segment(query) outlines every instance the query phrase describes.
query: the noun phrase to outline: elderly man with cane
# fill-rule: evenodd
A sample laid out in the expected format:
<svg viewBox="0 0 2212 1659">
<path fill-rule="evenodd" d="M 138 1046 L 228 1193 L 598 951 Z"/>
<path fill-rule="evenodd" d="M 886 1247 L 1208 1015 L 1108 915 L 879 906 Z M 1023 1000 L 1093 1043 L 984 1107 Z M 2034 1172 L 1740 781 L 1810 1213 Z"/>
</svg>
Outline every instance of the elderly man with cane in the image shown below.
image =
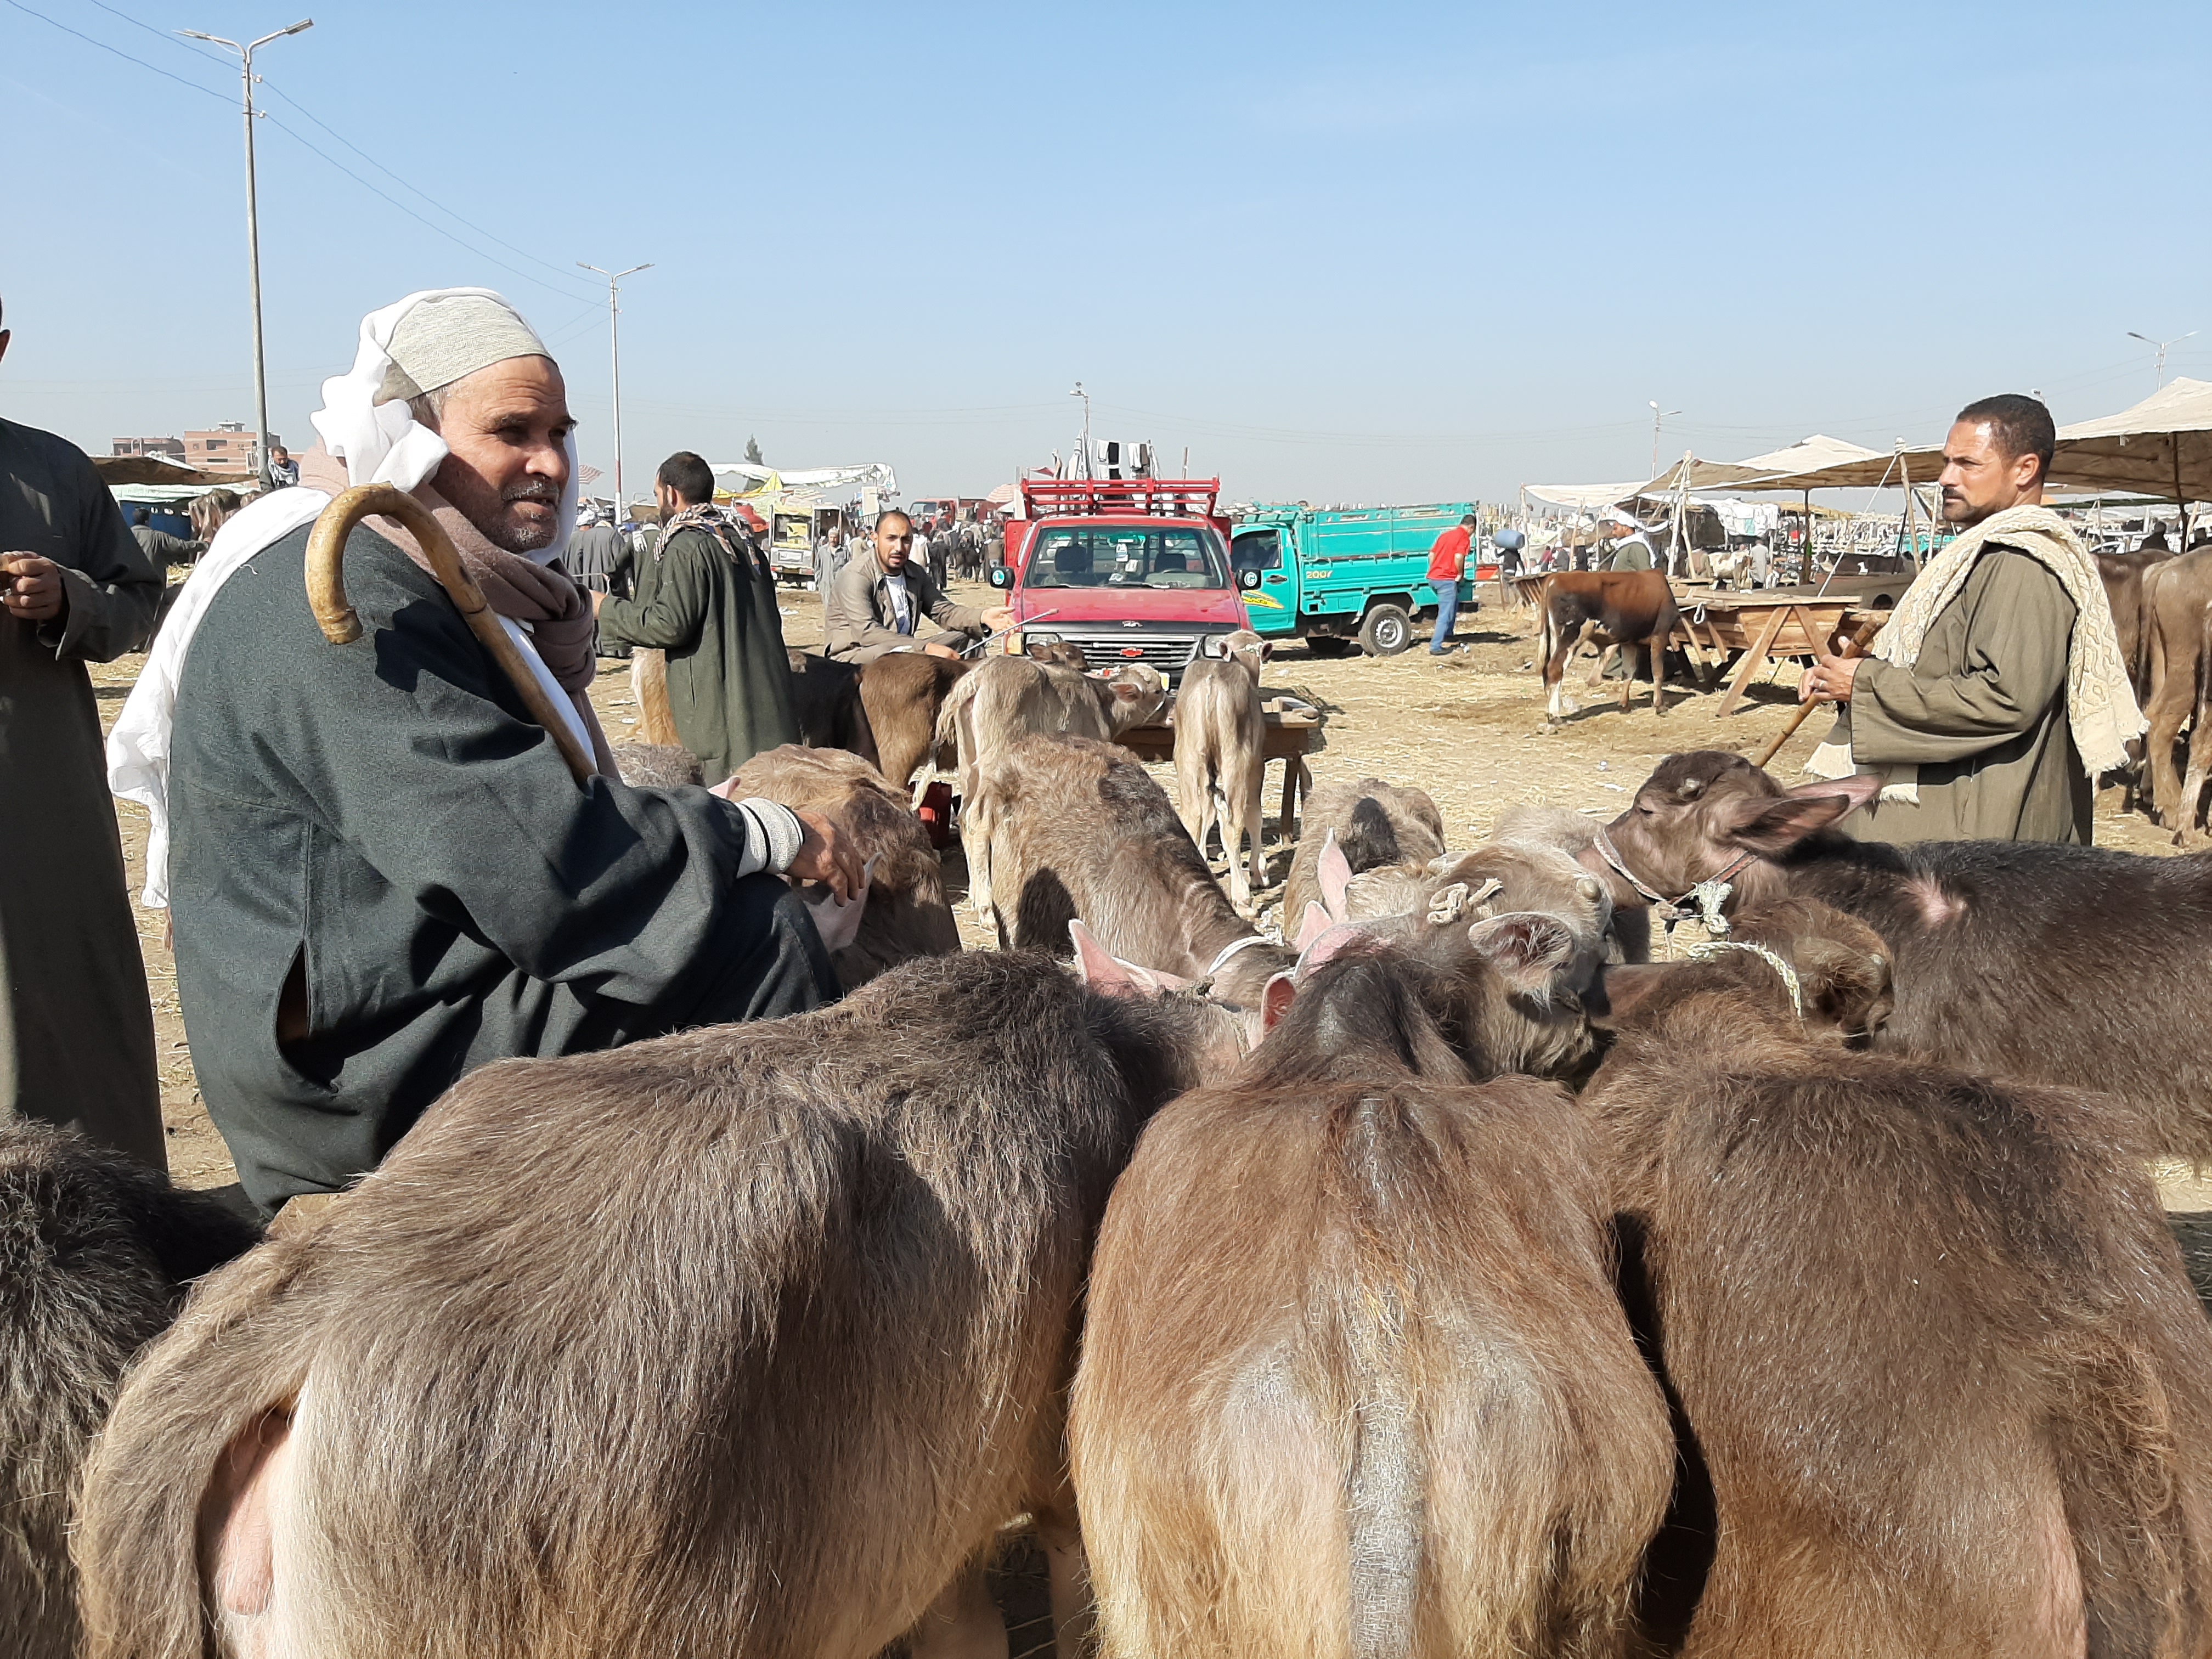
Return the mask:
<svg viewBox="0 0 2212 1659">
<path fill-rule="evenodd" d="M 592 673 L 591 609 L 557 559 L 577 508 L 573 429 L 560 370 L 515 310 L 487 289 L 414 294 L 364 319 L 354 369 L 325 383 L 318 448 L 302 457 L 301 488 L 264 496 L 225 526 L 159 641 L 109 742 L 110 785 L 150 810 L 148 902 L 173 906 L 180 999 L 208 1107 L 258 1205 L 335 1190 L 372 1167 L 439 1094 L 471 1069 L 495 1060 L 602 1049 L 686 1027 L 801 1012 L 836 996 L 836 979 L 802 902 L 775 873 L 822 879 L 842 896 L 859 890 L 858 860 L 826 819 L 698 788 L 632 789 L 620 783 L 584 693 Z M 310 529 L 335 495 L 370 483 L 408 493 L 407 520 L 365 522 L 343 541 L 344 586 L 362 637 L 344 645 L 308 592 Z M 465 620 L 448 590 L 481 592 L 491 614 Z M 463 576 L 431 574 L 449 539 Z"/>
<path fill-rule="evenodd" d="M 1863 839 L 1897 842 L 1979 838 L 2089 843 L 2097 775 L 2126 761 L 2126 742 L 2143 729 L 2097 566 L 2069 526 L 2040 503 L 2056 435 L 2047 409 L 2034 398 L 2006 394 L 1974 402 L 1959 413 L 1946 441 L 1941 482 L 1945 519 L 1965 532 L 1922 568 L 1865 657 L 1822 652 L 1800 683 L 1800 699 L 1838 704 L 1836 726 L 1807 765 L 1814 776 L 1882 774 L 1879 799 L 1840 826 Z"/>
</svg>

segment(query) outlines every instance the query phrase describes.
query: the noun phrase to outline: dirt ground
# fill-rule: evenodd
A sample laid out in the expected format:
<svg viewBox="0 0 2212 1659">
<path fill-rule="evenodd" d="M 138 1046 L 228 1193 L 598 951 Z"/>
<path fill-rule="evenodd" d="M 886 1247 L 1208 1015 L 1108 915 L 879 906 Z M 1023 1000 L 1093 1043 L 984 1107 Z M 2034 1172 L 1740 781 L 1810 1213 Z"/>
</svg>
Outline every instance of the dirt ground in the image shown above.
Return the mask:
<svg viewBox="0 0 2212 1659">
<path fill-rule="evenodd" d="M 1714 718 L 1719 692 L 1699 694 L 1686 677 L 1670 685 L 1668 713 L 1654 718 L 1648 687 L 1640 681 L 1629 714 L 1619 712 L 1616 685 L 1585 688 L 1589 659 L 1571 666 L 1568 685 L 1584 709 L 1554 727 L 1545 720 L 1530 614 L 1509 612 L 1486 587 L 1480 609 L 1461 616 L 1454 654 L 1431 658 L 1422 640 L 1401 657 L 1321 659 L 1297 643 L 1279 647 L 1265 678 L 1266 692 L 1295 695 L 1324 712 L 1323 747 L 1308 761 L 1317 782 L 1371 774 L 1426 788 L 1437 800 L 1455 846 L 1480 839 L 1501 808 L 1516 802 L 1546 802 L 1611 818 L 1664 755 L 1698 747 L 1753 753 L 1774 736 L 1794 709 L 1795 668 L 1785 666 L 1723 723 Z M 173 1171 L 180 1184 L 204 1188 L 233 1182 L 235 1175 L 197 1088 L 160 912 L 137 911 L 161 1063 L 163 1109 Z M 2161 1180 L 2170 1208 L 2191 1213 L 2197 1259 L 2212 1268 L 2212 1186 L 2177 1168 Z M 2157 855 L 2175 850 L 2143 817 L 2121 815 L 2117 790 L 2100 799 L 2096 834 L 2100 843 Z M 605 661 L 592 697 L 611 739 L 620 743 L 636 720 L 625 663 Z M 789 592 L 784 601 L 785 637 L 793 647 L 817 647 L 822 639 L 821 607 L 813 593 Z M 134 655 L 92 671 L 104 720 L 112 723 L 143 659 Z M 1267 777 L 1270 887 L 1257 896 L 1264 907 L 1278 900 L 1294 847 L 1273 839 L 1282 769 L 1277 763 Z M 117 803 L 135 895 L 142 872 L 147 826 L 142 808 Z M 1777 763 L 1784 771 L 1802 761 L 1826 727 L 1817 714 L 1792 740 Z M 991 591 L 979 584 L 953 584 L 963 602 L 988 604 Z M 990 945 L 962 905 L 963 933 L 971 948 Z M 963 887 L 957 844 L 947 854 L 952 885 Z M 1172 793 L 1171 768 L 1152 768 Z"/>
</svg>

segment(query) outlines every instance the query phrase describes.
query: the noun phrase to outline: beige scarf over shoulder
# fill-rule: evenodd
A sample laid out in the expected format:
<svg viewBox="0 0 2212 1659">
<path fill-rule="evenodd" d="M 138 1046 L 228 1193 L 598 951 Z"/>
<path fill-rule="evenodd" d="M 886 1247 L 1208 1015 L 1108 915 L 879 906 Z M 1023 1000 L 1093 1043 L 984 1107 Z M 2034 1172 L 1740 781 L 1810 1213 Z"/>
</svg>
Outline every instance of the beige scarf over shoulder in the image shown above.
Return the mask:
<svg viewBox="0 0 2212 1659">
<path fill-rule="evenodd" d="M 2037 559 L 2059 580 L 2077 609 L 2068 653 L 2067 714 L 2075 746 L 2090 778 L 2126 763 L 2126 743 L 2146 729 L 2118 645 L 2107 598 L 2094 559 L 2065 522 L 2046 507 L 2021 504 L 1996 514 L 1962 534 L 1922 569 L 1875 641 L 1869 654 L 1901 667 L 1913 665 L 1936 617 L 1957 599 L 1979 556 L 1998 545 Z M 1905 764 L 1880 769 L 1855 763 L 1847 735 L 1832 735 L 1806 763 L 1808 775 L 1832 778 L 1887 770 L 1882 799 L 1917 803 L 1917 768 Z"/>
</svg>

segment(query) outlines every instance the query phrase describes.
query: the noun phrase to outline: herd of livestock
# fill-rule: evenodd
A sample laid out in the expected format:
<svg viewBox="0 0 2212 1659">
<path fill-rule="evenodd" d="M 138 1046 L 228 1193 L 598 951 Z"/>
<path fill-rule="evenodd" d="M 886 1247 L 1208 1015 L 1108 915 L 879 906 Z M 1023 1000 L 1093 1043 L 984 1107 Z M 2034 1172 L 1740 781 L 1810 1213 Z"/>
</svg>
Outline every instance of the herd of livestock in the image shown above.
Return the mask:
<svg viewBox="0 0 2212 1659">
<path fill-rule="evenodd" d="M 1275 938 L 1257 930 L 1261 642 L 1232 635 L 1176 699 L 1177 804 L 1112 738 L 1160 715 L 1166 691 L 1146 668 L 1093 678 L 1063 662 L 889 658 L 857 677 L 806 663 L 809 738 L 749 763 L 740 789 L 837 814 L 870 860 L 871 889 L 835 955 L 850 994 L 820 1012 L 474 1073 L 326 1210 L 257 1231 L 51 1129 L 0 1131 L 0 1601 L 22 1659 L 574 1659 L 607 1654 L 793 1659 L 1008 1653 L 983 1570 L 1024 1516 L 1043 1549 L 1062 1659 L 1464 1659 L 1549 1655 L 2183 1656 L 2212 1654 L 2212 1339 L 2147 1170 L 2153 1155 L 2212 1156 L 2212 1063 L 2200 1003 L 2212 969 L 2212 860 L 2014 843 L 1864 845 L 1834 831 L 1868 780 L 1786 788 L 1732 753 L 1670 756 L 1613 824 L 1524 805 L 1462 849 L 1411 781 L 1337 779 L 1308 799 Z M 961 778 L 969 896 L 1007 948 L 964 952 L 908 781 L 939 747 Z M 1698 903 L 1717 939 L 1655 962 L 1651 926 Z M 1228 889 L 1202 853 L 1218 823 Z"/>
</svg>

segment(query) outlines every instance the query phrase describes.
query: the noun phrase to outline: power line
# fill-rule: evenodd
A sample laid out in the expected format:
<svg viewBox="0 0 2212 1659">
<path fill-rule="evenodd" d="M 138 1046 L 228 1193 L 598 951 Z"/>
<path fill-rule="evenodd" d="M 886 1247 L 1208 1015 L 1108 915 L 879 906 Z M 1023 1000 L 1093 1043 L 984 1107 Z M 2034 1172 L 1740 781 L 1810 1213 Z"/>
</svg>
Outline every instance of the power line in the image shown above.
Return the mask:
<svg viewBox="0 0 2212 1659">
<path fill-rule="evenodd" d="M 32 16 L 105 52 L 134 64 L 168 80 L 228 105 L 232 100 L 229 95 L 172 73 L 22 3 L 22 0 L 4 0 L 17 10 Z"/>
</svg>

